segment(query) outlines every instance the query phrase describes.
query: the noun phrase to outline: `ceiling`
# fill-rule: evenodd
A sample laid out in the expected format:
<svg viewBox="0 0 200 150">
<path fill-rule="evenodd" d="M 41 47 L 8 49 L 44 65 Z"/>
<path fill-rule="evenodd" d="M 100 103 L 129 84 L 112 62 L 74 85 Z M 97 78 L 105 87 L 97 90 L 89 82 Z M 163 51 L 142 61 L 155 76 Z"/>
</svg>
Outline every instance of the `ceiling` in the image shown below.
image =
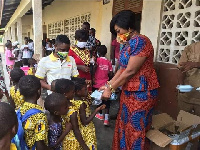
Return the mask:
<svg viewBox="0 0 200 150">
<path fill-rule="evenodd" d="M 2 19 L 0 15 L 1 22 L 0 23 L 1 23 L 0 28 L 4 28 L 7 24 L 12 16 L 19 5 L 21 1 L 22 0 L 4 0 L 4 5 L 2 15 Z M 51 4 L 54 0 L 42 0 L 42 7 L 43 9 L 47 6 Z M 27 15 L 31 15 L 32 13 L 32 9 L 31 9 L 25 14 Z M 0 0 L 1 3 L 2 0 Z M 1 11 L 1 6 L 0 9 Z"/>
</svg>

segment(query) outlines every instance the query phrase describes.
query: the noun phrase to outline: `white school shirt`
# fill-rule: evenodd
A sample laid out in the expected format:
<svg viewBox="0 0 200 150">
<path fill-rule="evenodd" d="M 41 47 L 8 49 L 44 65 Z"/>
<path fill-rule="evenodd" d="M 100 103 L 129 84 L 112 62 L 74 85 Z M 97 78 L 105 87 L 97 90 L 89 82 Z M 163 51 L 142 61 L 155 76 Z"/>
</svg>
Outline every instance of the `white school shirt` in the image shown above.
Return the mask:
<svg viewBox="0 0 200 150">
<path fill-rule="evenodd" d="M 69 56 L 64 60 L 61 62 L 60 58 L 55 57 L 53 53 L 52 52 L 49 56 L 45 57 L 44 57 L 39 61 L 35 75 L 37 77 L 40 79 L 45 79 L 43 78 L 47 77 L 47 82 L 50 86 L 53 80 L 58 79 L 64 78 L 67 79 L 71 79 L 71 77 L 77 77 L 79 74 L 75 61 L 73 57 Z M 51 92 L 51 91 L 47 91 L 49 95 Z"/>
</svg>

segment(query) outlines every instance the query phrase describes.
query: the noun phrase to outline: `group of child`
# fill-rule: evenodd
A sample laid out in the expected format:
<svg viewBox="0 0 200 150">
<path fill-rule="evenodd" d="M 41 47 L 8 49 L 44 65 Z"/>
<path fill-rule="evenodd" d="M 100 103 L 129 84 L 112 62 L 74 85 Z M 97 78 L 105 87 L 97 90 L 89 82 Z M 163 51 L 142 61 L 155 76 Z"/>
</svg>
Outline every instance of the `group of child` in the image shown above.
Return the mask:
<svg viewBox="0 0 200 150">
<path fill-rule="evenodd" d="M 25 75 L 24 71 L 18 68 L 14 68 L 11 72 L 11 79 L 14 84 L 10 91 L 10 98 L 9 103 L 14 107 L 16 111 L 18 110 L 22 116 L 26 116 L 29 111 L 29 117 L 22 123 L 24 132 L 24 136 L 26 144 L 28 149 L 53 149 L 57 150 L 64 149 L 70 150 L 79 149 L 90 150 L 97 149 L 95 130 L 94 123 L 93 125 L 92 120 L 99 111 L 105 109 L 105 105 L 101 105 L 100 107 L 97 107 L 95 111 L 91 113 L 89 104 L 86 98 L 88 94 L 87 85 L 84 78 L 72 78 L 71 80 L 65 79 L 57 79 L 52 82 L 52 88 L 54 92 L 46 97 L 44 105 L 46 111 L 39 105 L 37 105 L 37 101 L 41 94 L 41 87 L 40 80 L 36 77 L 32 75 Z M 8 138 L 6 136 L 7 132 L 12 133 L 11 139 L 17 132 L 17 121 L 11 125 L 9 125 L 10 129 L 6 129 L 5 133 L 1 135 L 0 139 Z M 30 112 L 33 109 L 38 111 L 32 114 Z M 13 144 L 18 145 L 13 141 L 12 148 Z M 15 127 L 15 130 L 12 129 Z"/>
</svg>

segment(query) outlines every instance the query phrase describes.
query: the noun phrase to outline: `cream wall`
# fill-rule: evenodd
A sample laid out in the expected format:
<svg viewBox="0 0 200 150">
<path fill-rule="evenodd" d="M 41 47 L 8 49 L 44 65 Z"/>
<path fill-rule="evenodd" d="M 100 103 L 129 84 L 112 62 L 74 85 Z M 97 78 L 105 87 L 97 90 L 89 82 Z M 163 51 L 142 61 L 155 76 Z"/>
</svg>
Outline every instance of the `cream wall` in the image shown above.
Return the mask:
<svg viewBox="0 0 200 150">
<path fill-rule="evenodd" d="M 107 46 L 108 50 L 109 51 L 110 51 L 111 39 L 111 35 L 109 31 L 109 27 L 110 21 L 112 17 L 112 10 L 113 0 L 108 4 L 104 5 L 102 1 L 98 2 L 99 1 L 70 1 L 56 0 L 50 5 L 46 7 L 43 11 L 43 24 L 47 25 L 50 23 L 66 19 L 72 17 L 90 12 L 91 14 L 91 19 L 90 23 L 91 27 L 96 29 L 96 38 L 100 40 L 103 44 Z M 108 51 L 108 55 L 109 57 L 109 53 Z"/>
<path fill-rule="evenodd" d="M 157 50 L 157 44 L 159 36 L 160 27 L 161 13 L 160 15 L 161 11 L 162 0 L 144 0 L 143 3 L 142 17 L 141 28 L 141 34 L 143 34 L 150 38 L 151 41 L 154 47 L 154 56 L 156 56 Z"/>
</svg>

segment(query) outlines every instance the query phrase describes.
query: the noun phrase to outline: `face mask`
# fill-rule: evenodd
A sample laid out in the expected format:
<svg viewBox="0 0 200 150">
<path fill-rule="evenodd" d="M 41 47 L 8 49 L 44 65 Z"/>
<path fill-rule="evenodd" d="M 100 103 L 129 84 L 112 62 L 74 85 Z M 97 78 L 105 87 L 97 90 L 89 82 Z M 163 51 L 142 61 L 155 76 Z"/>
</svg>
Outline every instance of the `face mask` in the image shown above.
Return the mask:
<svg viewBox="0 0 200 150">
<path fill-rule="evenodd" d="M 128 32 L 124 34 L 117 35 L 117 42 L 122 43 L 126 42 L 127 40 L 128 35 L 129 37 L 130 32 Z"/>
<path fill-rule="evenodd" d="M 77 41 L 77 47 L 81 48 L 85 48 L 85 47 L 87 43 L 88 42 L 81 42 Z"/>
<path fill-rule="evenodd" d="M 37 69 L 37 64 L 34 64 L 34 68 Z"/>
<path fill-rule="evenodd" d="M 68 54 L 68 52 L 57 52 L 58 57 L 61 59 L 63 59 L 63 60 L 67 58 Z"/>
</svg>

